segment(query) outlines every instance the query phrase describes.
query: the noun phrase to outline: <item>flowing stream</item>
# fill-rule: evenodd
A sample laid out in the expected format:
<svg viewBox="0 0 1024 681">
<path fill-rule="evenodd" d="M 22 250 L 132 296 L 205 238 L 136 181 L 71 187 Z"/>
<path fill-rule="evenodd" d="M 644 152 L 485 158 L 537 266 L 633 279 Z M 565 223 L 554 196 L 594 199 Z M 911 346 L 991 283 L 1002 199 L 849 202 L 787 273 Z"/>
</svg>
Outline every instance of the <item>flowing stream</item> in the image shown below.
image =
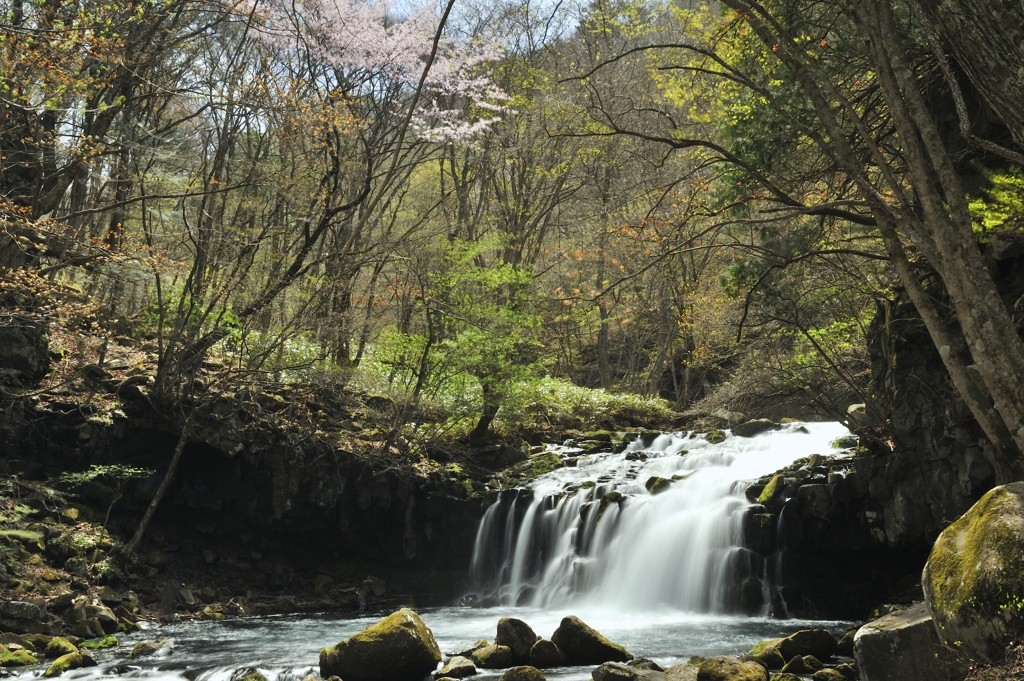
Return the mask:
<svg viewBox="0 0 1024 681">
<path fill-rule="evenodd" d="M 507 492 L 487 511 L 479 529 L 472 569 L 479 593 L 500 605 L 489 608 L 450 607 L 420 610 L 445 654 L 461 651 L 480 638 L 493 639 L 497 620 L 505 615 L 525 619 L 539 635 L 549 638 L 563 616 L 573 613 L 634 653 L 668 667 L 695 655 L 742 654 L 759 641 L 812 626 L 842 632 L 844 623 L 774 619 L 736 615 L 735 580 L 745 575 L 771 590 L 771 566 L 752 560 L 739 541 L 739 521 L 749 504 L 742 493 L 747 482 L 813 453 L 835 453 L 830 443 L 849 433 L 837 423 L 794 424 L 751 438 L 732 437 L 713 445 L 700 436 L 662 434 L 647 445 L 638 441 L 622 452 L 579 456 L 578 449 L 554 448 L 574 464 L 536 479 L 521 490 Z M 121 638 L 121 648 L 95 652 L 98 666 L 67 672 L 63 679 L 137 678 L 158 680 L 229 681 L 241 670 L 256 667 L 271 681 L 303 681 L 318 672 L 318 650 L 358 632 L 387 613 L 367 613 L 359 617 L 328 615 L 276 616 L 223 621 L 186 621 L 158 626 Z M 164 635 L 174 641 L 174 650 L 167 655 L 125 660 L 134 643 Z M 580 681 L 590 678 L 590 666 L 544 670 L 549 679 Z M 649 494 L 644 482 L 655 476 L 674 481 L 658 494 Z M 11 671 L 19 677 L 40 677 L 47 666 L 43 664 Z M 482 670 L 478 678 L 496 681 L 501 672 Z"/>
</svg>

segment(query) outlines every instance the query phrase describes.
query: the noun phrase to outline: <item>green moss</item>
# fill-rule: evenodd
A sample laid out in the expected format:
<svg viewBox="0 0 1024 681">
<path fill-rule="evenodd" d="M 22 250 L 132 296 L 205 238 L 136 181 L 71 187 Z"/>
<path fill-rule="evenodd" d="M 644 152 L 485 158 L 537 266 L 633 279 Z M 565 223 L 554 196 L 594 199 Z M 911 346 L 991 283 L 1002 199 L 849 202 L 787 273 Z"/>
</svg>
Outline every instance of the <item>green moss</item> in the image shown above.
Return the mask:
<svg viewBox="0 0 1024 681">
<path fill-rule="evenodd" d="M 722 442 L 727 438 L 724 432 L 718 429 L 712 429 L 705 434 L 705 438 L 708 443 L 713 444 L 717 444 Z"/>
<path fill-rule="evenodd" d="M 782 638 L 774 638 L 758 643 L 751 649 L 749 654 L 756 657 L 769 648 L 777 647 L 778 643 L 782 641 Z"/>
<path fill-rule="evenodd" d="M 652 476 L 645 482 L 645 487 L 651 495 L 655 495 L 665 491 L 672 485 L 673 481 L 659 476 Z"/>
<path fill-rule="evenodd" d="M 43 676 L 48 678 L 58 676 L 69 670 L 76 669 L 83 665 L 82 655 L 76 652 L 64 655 L 56 659 L 44 673 Z"/>
<path fill-rule="evenodd" d="M 759 495 L 757 499 L 757 503 L 764 505 L 770 503 L 781 490 L 782 484 L 782 479 L 779 474 L 775 474 Z"/>
<path fill-rule="evenodd" d="M 17 667 L 35 664 L 39 661 L 26 650 L 22 649 L 11 651 L 5 646 L 0 646 L 0 667 Z"/>
<path fill-rule="evenodd" d="M 942 532 L 936 542 L 929 558 L 925 576 L 933 597 L 933 608 L 940 631 L 949 617 L 972 621 L 982 618 L 1001 618 L 1008 632 L 1024 633 L 1024 553 L 1019 549 L 1024 541 L 1024 528 L 1015 521 L 1021 514 L 1022 498 L 1009 487 L 1019 488 L 1021 483 L 992 489 L 966 513 Z"/>
<path fill-rule="evenodd" d="M 619 504 L 623 498 L 622 494 L 616 491 L 605 493 L 600 502 L 598 512 L 597 522 L 599 522 L 605 511 L 612 503 Z"/>
<path fill-rule="evenodd" d="M 79 648 L 90 649 L 103 649 L 115 647 L 119 645 L 118 639 L 114 636 L 110 635 L 96 641 L 86 641 L 81 644 Z"/>
<path fill-rule="evenodd" d="M 62 637 L 53 637 L 46 646 L 44 654 L 47 658 L 58 658 L 65 655 L 78 652 L 76 646 L 66 639 Z"/>
</svg>

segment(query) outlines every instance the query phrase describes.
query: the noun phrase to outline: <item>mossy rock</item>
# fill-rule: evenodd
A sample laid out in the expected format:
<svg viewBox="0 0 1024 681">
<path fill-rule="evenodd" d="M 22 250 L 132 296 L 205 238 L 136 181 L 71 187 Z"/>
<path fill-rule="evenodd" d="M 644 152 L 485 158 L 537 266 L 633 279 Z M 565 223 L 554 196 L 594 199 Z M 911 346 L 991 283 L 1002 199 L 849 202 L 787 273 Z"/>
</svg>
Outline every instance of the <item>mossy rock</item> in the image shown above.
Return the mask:
<svg viewBox="0 0 1024 681">
<path fill-rule="evenodd" d="M 705 440 L 710 444 L 718 444 L 725 441 L 727 437 L 725 433 L 718 429 L 713 429 L 705 433 Z"/>
<path fill-rule="evenodd" d="M 564 463 L 558 455 L 552 452 L 545 452 L 532 457 L 526 461 L 516 466 L 516 470 L 521 473 L 525 473 L 527 479 L 532 479 L 558 469 L 564 467 Z"/>
<path fill-rule="evenodd" d="M 320 650 L 320 677 L 338 676 L 346 681 L 418 681 L 435 669 L 442 656 L 431 631 L 415 612 L 407 608 L 403 608 L 334 646 Z"/>
<path fill-rule="evenodd" d="M 546 678 L 540 670 L 532 666 L 515 666 L 504 672 L 499 681 L 546 681 Z"/>
<path fill-rule="evenodd" d="M 838 670 L 834 668 L 824 668 L 814 672 L 811 678 L 814 681 L 846 681 L 846 676 Z"/>
<path fill-rule="evenodd" d="M 43 674 L 44 677 L 52 678 L 60 675 L 67 671 L 77 669 L 87 665 L 85 656 L 78 652 L 74 652 L 62 656 L 56 659 Z"/>
<path fill-rule="evenodd" d="M 39 661 L 28 650 L 22 649 L 11 651 L 5 646 L 0 646 L 0 667 L 17 667 L 35 664 Z"/>
<path fill-rule="evenodd" d="M 472 652 L 470 656 L 473 662 L 478 666 L 485 669 L 501 669 L 508 668 L 512 663 L 512 652 L 510 647 L 494 644 L 476 650 Z"/>
<path fill-rule="evenodd" d="M 44 654 L 45 658 L 53 659 L 61 657 L 68 654 L 78 652 L 78 648 L 68 640 L 62 637 L 53 637 L 45 647 Z"/>
<path fill-rule="evenodd" d="M 599 521 L 607 509 L 612 504 L 620 504 L 624 496 L 619 492 L 614 491 L 606 493 L 601 499 L 599 506 L 597 520 Z"/>
<path fill-rule="evenodd" d="M 751 661 L 743 661 L 727 656 L 717 656 L 707 659 L 699 665 L 697 681 L 768 681 L 768 672 L 761 664 Z"/>
<path fill-rule="evenodd" d="M 98 640 L 88 641 L 83 642 L 79 647 L 85 649 L 91 649 L 91 650 L 112 648 L 119 646 L 119 642 L 117 638 L 111 635 Z"/>
<path fill-rule="evenodd" d="M 771 675 L 770 681 L 805 681 L 801 677 L 791 673 L 780 673 Z"/>
<path fill-rule="evenodd" d="M 628 652 L 623 646 L 613 643 L 575 616 L 569 616 L 562 619 L 551 639 L 563 653 L 571 665 L 592 665 L 607 662 L 624 662 L 633 659 L 633 655 Z"/>
<path fill-rule="evenodd" d="M 236 670 L 232 675 L 230 681 L 267 681 L 266 676 L 261 673 L 258 669 L 252 667 Z"/>
<path fill-rule="evenodd" d="M 1024 481 L 993 488 L 961 517 L 945 529 L 936 540 L 922 575 L 924 596 L 940 637 L 946 645 L 955 646 L 969 658 L 995 662 L 1002 659 L 1007 644 L 1024 636 L 1024 537 Z"/>
<path fill-rule="evenodd" d="M 773 639 L 771 640 L 762 642 L 756 645 L 751 649 L 750 656 L 763 664 L 770 670 L 781 670 L 784 666 L 786 661 L 778 649 L 777 645 L 783 639 Z"/>
<path fill-rule="evenodd" d="M 761 492 L 757 499 L 757 503 L 761 504 L 767 507 L 775 505 L 776 500 L 784 491 L 783 477 L 779 474 L 775 474 Z"/>
<path fill-rule="evenodd" d="M 673 484 L 673 480 L 668 479 L 658 476 L 651 476 L 645 483 L 645 487 L 651 495 L 656 495 L 669 489 L 669 487 Z"/>
</svg>

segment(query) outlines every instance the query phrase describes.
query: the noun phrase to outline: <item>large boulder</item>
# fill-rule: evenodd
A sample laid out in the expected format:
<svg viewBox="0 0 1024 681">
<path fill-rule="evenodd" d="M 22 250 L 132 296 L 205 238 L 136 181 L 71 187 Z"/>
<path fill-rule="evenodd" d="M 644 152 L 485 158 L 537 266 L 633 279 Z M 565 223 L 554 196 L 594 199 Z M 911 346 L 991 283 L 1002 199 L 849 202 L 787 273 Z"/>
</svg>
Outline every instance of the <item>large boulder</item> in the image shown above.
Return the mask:
<svg viewBox="0 0 1024 681">
<path fill-rule="evenodd" d="M 529 663 L 531 650 L 534 645 L 540 638 L 527 623 L 518 619 L 505 617 L 500 619 L 497 625 L 497 631 L 494 644 L 509 647 L 512 654 L 512 665 L 524 665 Z"/>
<path fill-rule="evenodd" d="M 854 654 L 860 674 L 861 681 L 958 681 L 964 678 L 965 670 L 955 662 L 949 650 L 940 644 L 927 605 L 922 602 L 905 609 L 891 613 L 861 627 L 854 637 Z"/>
<path fill-rule="evenodd" d="M 769 419 L 758 419 L 750 420 L 732 427 L 732 434 L 737 436 L 746 437 L 752 437 L 761 433 L 771 430 L 775 428 L 775 423 Z"/>
<path fill-rule="evenodd" d="M 948 645 L 955 645 L 971 658 L 994 662 L 1002 659 L 1007 643 L 1024 636 L 1024 537 L 1024 481 L 993 488 L 961 517 L 941 532 L 934 545 L 922 575 L 924 596 L 940 638 Z"/>
<path fill-rule="evenodd" d="M 419 616 L 409 608 L 403 608 L 371 626 L 334 646 L 320 650 L 320 673 L 323 678 L 337 676 L 348 681 L 419 681 L 436 667 L 442 656 L 439 648 L 430 630 Z"/>
<path fill-rule="evenodd" d="M 768 672 L 761 664 L 751 661 L 747 662 L 723 655 L 706 659 L 700 664 L 697 674 L 697 681 L 768 681 L 769 677 Z"/>
<path fill-rule="evenodd" d="M 550 638 L 566 656 L 570 664 L 579 665 L 600 664 L 604 662 L 623 662 L 633 659 L 633 655 L 628 652 L 623 646 L 613 643 L 575 616 L 569 616 L 562 619 L 559 626 Z"/>
<path fill-rule="evenodd" d="M 553 641 L 541 639 L 535 643 L 530 652 L 530 664 L 535 667 L 543 669 L 563 666 L 567 664 L 567 658 Z"/>
<path fill-rule="evenodd" d="M 820 629 L 811 629 L 798 631 L 778 642 L 776 646 L 784 659 L 788 661 L 795 656 L 813 656 L 820 660 L 826 660 L 836 654 L 838 649 L 838 643 L 834 636 L 826 630 Z"/>
</svg>

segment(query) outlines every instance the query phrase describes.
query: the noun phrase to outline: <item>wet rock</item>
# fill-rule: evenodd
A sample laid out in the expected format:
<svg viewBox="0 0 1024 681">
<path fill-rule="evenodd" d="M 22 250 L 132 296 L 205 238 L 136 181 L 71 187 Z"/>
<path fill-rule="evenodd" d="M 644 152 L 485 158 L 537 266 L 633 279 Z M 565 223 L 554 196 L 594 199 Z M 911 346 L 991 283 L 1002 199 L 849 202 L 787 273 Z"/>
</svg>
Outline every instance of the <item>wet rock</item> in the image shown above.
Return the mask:
<svg viewBox="0 0 1024 681">
<path fill-rule="evenodd" d="M 862 681 L 952 681 L 964 678 L 966 670 L 955 661 L 949 650 L 940 644 L 927 604 L 921 602 L 901 611 L 893 612 L 863 626 L 857 632 L 854 639 L 854 655 Z"/>
<path fill-rule="evenodd" d="M 823 520 L 828 520 L 832 504 L 830 489 L 827 484 L 806 484 L 799 487 L 797 496 L 801 503 L 803 515 L 807 517 Z"/>
<path fill-rule="evenodd" d="M 804 656 L 811 655 L 821 660 L 830 659 L 837 651 L 838 645 L 834 636 L 826 630 L 820 629 L 800 630 L 778 642 L 778 650 L 786 660 L 791 660 L 795 655 Z"/>
<path fill-rule="evenodd" d="M 858 681 L 860 677 L 854 664 L 845 663 L 845 664 L 838 665 L 834 668 L 840 672 L 847 681 Z"/>
<path fill-rule="evenodd" d="M 562 619 L 560 625 L 550 638 L 566 656 L 570 664 L 582 665 L 599 664 L 606 662 L 624 662 L 634 658 L 623 646 L 613 643 L 575 616 L 569 616 Z"/>
<path fill-rule="evenodd" d="M 540 670 L 531 666 L 514 666 L 505 671 L 500 678 L 500 681 L 546 681 L 546 678 Z"/>
<path fill-rule="evenodd" d="M 105 606 L 89 606 L 86 611 L 91 617 L 91 619 L 97 621 L 100 625 L 102 631 L 101 635 L 114 633 L 117 629 L 120 621 L 111 609 Z"/>
<path fill-rule="evenodd" d="M 529 662 L 531 649 L 540 638 L 527 623 L 518 619 L 505 617 L 500 619 L 497 625 L 497 631 L 494 643 L 500 646 L 507 646 L 511 651 L 513 665 L 521 665 Z"/>
<path fill-rule="evenodd" d="M 807 663 L 803 656 L 795 655 L 783 666 L 781 671 L 784 673 L 802 675 L 810 674 L 814 671 Z"/>
<path fill-rule="evenodd" d="M 777 533 L 777 516 L 769 513 L 752 513 L 748 512 L 744 517 L 743 527 L 744 531 L 744 546 L 763 556 L 768 556 L 775 552 Z"/>
<path fill-rule="evenodd" d="M 651 476 L 645 483 L 645 487 L 651 495 L 656 495 L 669 489 L 669 488 L 673 483 L 673 481 L 659 476 Z"/>
<path fill-rule="evenodd" d="M 90 666 L 96 666 L 96 662 L 90 655 L 79 652 L 64 655 L 56 659 L 44 673 L 43 677 L 55 677 L 60 675 L 67 671 Z"/>
<path fill-rule="evenodd" d="M 530 651 L 530 664 L 535 667 L 543 669 L 563 666 L 567 664 L 567 659 L 565 655 L 554 642 L 544 639 L 540 639 L 533 646 Z"/>
<path fill-rule="evenodd" d="M 710 444 L 718 444 L 722 442 L 726 439 L 726 434 L 722 431 L 717 429 L 713 429 L 704 434 L 706 441 Z"/>
<path fill-rule="evenodd" d="M 102 637 L 106 633 L 99 621 L 93 618 L 87 618 L 78 621 L 72 626 L 71 633 L 83 639 L 98 638 Z"/>
<path fill-rule="evenodd" d="M 471 660 L 466 657 L 460 656 L 455 656 L 444 665 L 440 671 L 434 673 L 435 677 L 463 678 L 477 674 L 477 669 Z"/>
<path fill-rule="evenodd" d="M 600 665 L 592 671 L 592 677 L 593 681 L 634 681 L 637 676 L 636 671 L 623 663 L 615 662 L 607 662 Z"/>
<path fill-rule="evenodd" d="M 771 681 L 803 681 L 805 680 L 801 677 L 791 673 L 780 673 L 771 675 Z"/>
<path fill-rule="evenodd" d="M 468 657 L 474 652 L 490 645 L 489 642 L 484 639 L 480 639 L 473 644 L 468 648 L 462 651 L 455 653 L 454 657 L 455 656 L 459 656 Z"/>
<path fill-rule="evenodd" d="M 386 591 L 386 582 L 380 578 L 369 575 L 363 583 L 375 597 L 381 597 L 385 595 Z"/>
<path fill-rule="evenodd" d="M 492 645 L 471 652 L 471 657 L 477 666 L 487 669 L 503 669 L 512 666 L 512 654 L 511 649 L 506 646 Z"/>
<path fill-rule="evenodd" d="M 854 649 L 854 638 L 857 630 L 852 630 L 847 632 L 839 639 L 837 649 L 837 654 L 846 657 L 852 657 Z"/>
<path fill-rule="evenodd" d="M 768 681 L 768 672 L 763 666 L 756 662 L 744 662 L 728 656 L 716 656 L 705 660 L 700 664 L 697 674 L 697 681 Z"/>
<path fill-rule="evenodd" d="M 97 594 L 101 602 L 105 605 L 111 607 L 115 607 L 120 605 L 122 600 L 122 595 L 115 590 L 108 586 L 104 586 L 99 589 Z"/>
<path fill-rule="evenodd" d="M 141 642 L 135 645 L 129 655 L 129 659 L 135 659 L 141 657 L 155 655 L 166 655 L 171 653 L 174 645 L 172 640 L 166 637 L 161 637 L 153 641 Z"/>
<path fill-rule="evenodd" d="M 774 639 L 757 645 L 750 651 L 750 657 L 764 665 L 768 670 L 781 670 L 786 662 L 782 654 L 778 649 L 778 644 L 783 639 Z"/>
<path fill-rule="evenodd" d="M 812 681 L 846 681 L 846 678 L 843 673 L 834 668 L 824 668 L 813 673 L 811 677 Z"/>
<path fill-rule="evenodd" d="M 323 649 L 320 654 L 320 673 L 323 678 L 336 675 L 347 681 L 418 681 L 435 669 L 442 656 L 431 631 L 415 612 L 407 608 L 403 608 L 362 631 L 332 647 Z"/>
<path fill-rule="evenodd" d="M 45 658 L 54 659 L 72 653 L 78 652 L 77 647 L 65 638 L 61 637 L 54 637 L 47 644 L 44 651 Z"/>
<path fill-rule="evenodd" d="M 753 437 L 764 432 L 772 430 L 776 427 L 774 422 L 769 419 L 753 419 L 732 427 L 732 434 L 741 437 Z"/>
<path fill-rule="evenodd" d="M 638 670 L 664 672 L 664 669 L 654 661 L 644 658 L 635 658 L 625 663 L 629 667 Z"/>
<path fill-rule="evenodd" d="M 1021 606 L 1021 596 L 1024 592 L 1024 506 L 1024 481 L 993 488 L 962 516 L 939 534 L 923 571 L 922 582 L 924 597 L 940 636 L 947 645 L 955 645 L 970 658 L 993 662 L 1001 660 L 1008 642 L 1024 637 L 1024 610 Z"/>
<path fill-rule="evenodd" d="M 666 681 L 696 681 L 698 672 L 699 665 L 695 665 L 687 663 L 674 665 L 664 670 Z"/>
<path fill-rule="evenodd" d="M 231 677 L 231 681 L 267 681 L 265 675 L 257 669 L 252 667 L 236 670 Z"/>
</svg>

